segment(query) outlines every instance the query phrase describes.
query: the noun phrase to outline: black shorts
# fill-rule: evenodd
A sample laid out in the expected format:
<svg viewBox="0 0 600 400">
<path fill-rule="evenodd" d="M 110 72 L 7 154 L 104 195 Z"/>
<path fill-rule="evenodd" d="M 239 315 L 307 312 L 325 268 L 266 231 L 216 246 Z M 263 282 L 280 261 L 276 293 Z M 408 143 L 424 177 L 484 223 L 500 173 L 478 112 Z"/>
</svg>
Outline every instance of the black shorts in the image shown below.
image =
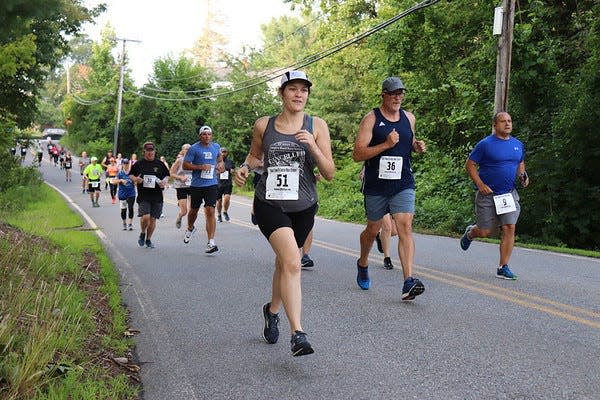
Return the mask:
<svg viewBox="0 0 600 400">
<path fill-rule="evenodd" d="M 298 248 L 302 248 L 307 237 L 314 225 L 314 220 L 318 207 L 318 202 L 303 211 L 285 213 L 280 208 L 272 206 L 259 200 L 258 201 L 255 196 L 253 206 L 255 215 L 260 229 L 263 234 L 268 240 L 272 233 L 276 230 L 283 227 L 288 227 L 293 230 Z"/>
<path fill-rule="evenodd" d="M 138 201 L 138 217 L 142 217 L 145 215 L 149 215 L 153 218 L 158 220 L 161 216 L 163 207 L 163 202 Z"/>
<path fill-rule="evenodd" d="M 215 207 L 217 199 L 217 185 L 214 185 L 206 187 L 190 187 L 191 201 L 191 209 L 199 209 L 204 200 L 204 207 Z"/>
<path fill-rule="evenodd" d="M 187 199 L 187 197 L 191 195 L 189 186 L 184 188 L 176 188 L 176 194 L 177 200 Z"/>
<path fill-rule="evenodd" d="M 99 192 L 101 191 L 101 187 L 100 180 L 88 180 L 88 191 L 90 192 L 99 191 Z"/>
<path fill-rule="evenodd" d="M 217 199 L 219 199 L 223 197 L 223 195 L 231 195 L 232 193 L 232 185 L 230 184 L 227 184 L 223 185 L 218 185 Z"/>
</svg>

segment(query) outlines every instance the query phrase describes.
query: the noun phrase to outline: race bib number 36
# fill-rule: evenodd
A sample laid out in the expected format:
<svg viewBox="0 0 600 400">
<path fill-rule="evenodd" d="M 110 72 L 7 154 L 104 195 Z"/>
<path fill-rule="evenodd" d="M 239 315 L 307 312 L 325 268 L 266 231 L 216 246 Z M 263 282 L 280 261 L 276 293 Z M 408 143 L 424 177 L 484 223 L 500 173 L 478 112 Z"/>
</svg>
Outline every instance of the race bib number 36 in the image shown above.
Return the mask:
<svg viewBox="0 0 600 400">
<path fill-rule="evenodd" d="M 506 193 L 501 195 L 497 195 L 493 197 L 495 205 L 497 215 L 500 215 L 516 211 L 516 205 L 512 193 Z"/>
<path fill-rule="evenodd" d="M 379 163 L 379 179 L 396 180 L 401 179 L 401 175 L 403 163 L 403 158 L 399 156 L 381 156 Z"/>
<path fill-rule="evenodd" d="M 295 167 L 269 167 L 266 183 L 266 199 L 271 200 L 298 200 L 299 196 L 299 168 Z"/>
</svg>

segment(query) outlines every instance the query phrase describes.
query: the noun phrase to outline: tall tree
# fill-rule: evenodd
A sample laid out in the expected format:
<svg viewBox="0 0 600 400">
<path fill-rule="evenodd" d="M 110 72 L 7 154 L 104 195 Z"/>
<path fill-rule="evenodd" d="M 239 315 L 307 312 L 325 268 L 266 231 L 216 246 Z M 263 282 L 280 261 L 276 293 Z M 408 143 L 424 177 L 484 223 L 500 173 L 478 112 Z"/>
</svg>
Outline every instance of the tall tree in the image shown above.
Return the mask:
<svg viewBox="0 0 600 400">
<path fill-rule="evenodd" d="M 68 51 L 68 36 L 77 34 L 84 22 L 90 21 L 104 9 L 103 4 L 91 10 L 83 6 L 76 0 L 5 0 L 0 5 L 0 111 L 5 119 L 13 120 L 20 128 L 30 124 L 34 118 L 37 105 L 37 97 L 45 79 Z"/>
</svg>

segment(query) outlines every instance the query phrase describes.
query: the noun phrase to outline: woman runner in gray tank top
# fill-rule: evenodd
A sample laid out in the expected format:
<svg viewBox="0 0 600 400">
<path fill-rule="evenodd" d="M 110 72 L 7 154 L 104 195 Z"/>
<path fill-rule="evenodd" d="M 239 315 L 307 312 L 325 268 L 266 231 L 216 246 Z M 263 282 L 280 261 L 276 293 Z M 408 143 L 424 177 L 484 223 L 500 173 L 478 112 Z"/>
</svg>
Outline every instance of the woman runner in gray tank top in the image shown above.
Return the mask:
<svg viewBox="0 0 600 400">
<path fill-rule="evenodd" d="M 264 319 L 263 337 L 267 343 L 275 344 L 279 336 L 279 312 L 281 305 L 285 309 L 291 332 L 291 350 L 294 357 L 314 353 L 301 326 L 301 283 L 300 250 L 313 226 L 318 203 L 314 166 L 318 169 L 323 178 L 329 181 L 333 179 L 335 172 L 328 126 L 322 118 L 307 116 L 304 112 L 312 84 L 303 71 L 289 71 L 282 76 L 279 94 L 282 100 L 282 111 L 274 117 L 265 116 L 258 119 L 254 125 L 250 151 L 245 161 L 236 172 L 235 182 L 239 187 L 244 184 L 251 170 L 262 165 L 264 155 L 264 171 L 256 188 L 253 207 L 259 228 L 270 244 L 275 254 L 275 272 L 273 276 L 271 300 L 264 305 L 262 310 Z"/>
</svg>

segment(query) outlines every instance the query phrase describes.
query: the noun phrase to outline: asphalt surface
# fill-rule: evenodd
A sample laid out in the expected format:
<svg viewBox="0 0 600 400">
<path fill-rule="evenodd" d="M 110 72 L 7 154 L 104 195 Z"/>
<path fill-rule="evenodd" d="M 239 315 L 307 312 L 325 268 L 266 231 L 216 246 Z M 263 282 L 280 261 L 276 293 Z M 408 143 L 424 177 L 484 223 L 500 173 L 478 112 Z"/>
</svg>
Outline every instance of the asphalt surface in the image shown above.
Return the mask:
<svg viewBox="0 0 600 400">
<path fill-rule="evenodd" d="M 198 231 L 188 245 L 182 242 L 184 230 L 175 229 L 175 189 L 166 189 L 165 217 L 160 219 L 153 239 L 156 249 L 138 248 L 139 221 L 132 232 L 122 231 L 118 204 L 112 206 L 107 190 L 101 193 L 100 208 L 92 208 L 88 195 L 82 194 L 77 168 L 72 182 L 65 182 L 63 172 L 48 163 L 46 154 L 42 169 L 45 180 L 63 193 L 76 209 L 89 216 L 88 223 L 98 226 L 100 236 L 120 272 L 123 296 L 134 327 L 142 332 L 135 337 L 145 400 L 198 399 L 600 399 L 600 260 L 515 248 L 510 267 L 520 278 L 513 282 L 494 278 L 499 246 L 475 241 L 466 253 L 460 249 L 458 239 L 417 234 L 414 275 L 423 281 L 427 290 L 413 302 L 401 302 L 402 273 L 396 251 L 392 259 L 395 267 L 391 272 L 382 268 L 383 259 L 374 246 L 370 261 L 371 290 L 360 290 L 355 281 L 360 225 L 318 219 L 315 228 L 315 239 L 311 253 L 316 267 L 303 271 L 303 325 L 316 352 L 311 356 L 291 357 L 287 320 L 282 312 L 280 341 L 273 346 L 263 342 L 261 306 L 270 299 L 273 254 L 265 238 L 250 222 L 250 199 L 234 196 L 230 211 L 231 221 L 217 224 L 218 253 L 205 255 L 206 236 L 202 215 L 197 222 Z"/>
</svg>

